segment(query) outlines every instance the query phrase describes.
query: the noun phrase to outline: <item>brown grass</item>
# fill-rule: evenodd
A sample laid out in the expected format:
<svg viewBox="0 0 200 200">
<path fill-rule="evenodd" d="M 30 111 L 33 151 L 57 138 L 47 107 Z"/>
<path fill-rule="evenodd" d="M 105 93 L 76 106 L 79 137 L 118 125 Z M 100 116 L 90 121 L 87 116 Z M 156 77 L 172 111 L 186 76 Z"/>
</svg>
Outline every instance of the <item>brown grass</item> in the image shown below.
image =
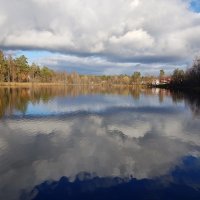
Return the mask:
<svg viewBox="0 0 200 200">
<path fill-rule="evenodd" d="M 62 87 L 67 86 L 96 86 L 105 87 L 109 85 L 95 84 L 66 84 L 62 82 L 45 82 L 47 83 L 43 82 L 0 82 L 0 87 L 38 87 L 47 86 L 45 87 L 50 86 L 58 86 Z M 111 86 L 114 87 L 139 87 L 137 86 L 142 87 L 147 87 L 144 85 L 133 85 L 117 84 L 110 84 L 109 87 Z"/>
<path fill-rule="evenodd" d="M 40 86 L 64 86 L 65 84 L 61 82 L 51 83 L 36 82 L 32 83 L 34 82 L 0 82 L 0 86 L 7 87 L 25 87 Z"/>
</svg>

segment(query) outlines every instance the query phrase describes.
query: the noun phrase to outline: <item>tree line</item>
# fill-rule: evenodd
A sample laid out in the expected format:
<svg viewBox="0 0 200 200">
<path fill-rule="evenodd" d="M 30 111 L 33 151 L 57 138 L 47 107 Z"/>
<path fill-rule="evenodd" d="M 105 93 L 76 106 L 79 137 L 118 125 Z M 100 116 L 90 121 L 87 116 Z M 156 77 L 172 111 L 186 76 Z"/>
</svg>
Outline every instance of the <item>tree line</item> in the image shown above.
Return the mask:
<svg viewBox="0 0 200 200">
<path fill-rule="evenodd" d="M 196 58 L 193 63 L 192 67 L 191 67 L 184 71 L 184 70 L 179 69 L 175 69 L 172 75 L 172 79 L 171 83 L 172 87 L 185 88 L 199 88 L 200 86 L 200 58 Z"/>
<path fill-rule="evenodd" d="M 131 75 L 124 75 L 126 74 L 118 75 L 112 75 L 108 76 L 104 75 L 81 75 L 76 72 L 68 73 L 66 71 L 62 72 L 52 70 L 46 66 L 40 66 L 34 63 L 30 64 L 28 63 L 28 59 L 23 55 L 13 58 L 11 55 L 5 56 L 3 51 L 0 50 L 0 82 L 31 82 L 56 83 L 60 82 L 69 85 L 79 85 L 77 84 L 86 85 L 96 84 L 101 85 L 108 85 L 112 84 L 119 85 L 140 85 L 138 84 L 150 85 L 154 80 L 158 79 L 162 80 L 165 76 L 165 72 L 161 68 L 160 72 L 159 77 L 153 76 L 142 76 L 140 72 L 136 71 Z M 195 87 L 200 86 L 200 59 L 196 58 L 191 68 L 187 69 L 186 71 L 179 69 L 175 69 L 173 73 L 170 77 L 171 77 L 171 81 L 170 85 L 173 87 Z"/>
<path fill-rule="evenodd" d="M 24 55 L 14 58 L 11 55 L 7 56 L 4 55 L 3 51 L 0 51 L 0 82 L 31 82 L 29 81 L 36 82 L 48 82 L 55 81 L 62 78 L 60 77 L 66 75 L 63 73 L 56 73 L 52 70 L 45 66 L 41 67 L 39 66 L 34 63 L 30 65 L 28 64 L 28 60 Z"/>
<path fill-rule="evenodd" d="M 151 83 L 155 76 L 141 76 L 141 72 L 135 72 L 131 75 L 114 75 L 110 76 L 102 75 L 81 75 L 76 72 L 71 73 L 54 71 L 46 66 L 39 66 L 33 62 L 30 66 L 28 60 L 24 55 L 14 58 L 10 54 L 9 56 L 5 56 L 3 51 L 0 51 L 0 82 L 47 82 L 45 83 L 52 82 L 61 82 L 67 84 L 99 84 L 103 85 L 114 84 L 122 84 L 126 85 L 133 84 L 142 84 Z"/>
</svg>

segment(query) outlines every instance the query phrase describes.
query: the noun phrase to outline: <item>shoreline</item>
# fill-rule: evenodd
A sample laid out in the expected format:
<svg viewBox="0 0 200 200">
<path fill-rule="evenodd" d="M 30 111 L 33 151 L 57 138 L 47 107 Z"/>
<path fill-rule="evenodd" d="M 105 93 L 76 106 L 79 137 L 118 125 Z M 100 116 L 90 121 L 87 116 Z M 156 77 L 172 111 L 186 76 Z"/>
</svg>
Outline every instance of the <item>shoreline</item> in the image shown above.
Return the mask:
<svg viewBox="0 0 200 200">
<path fill-rule="evenodd" d="M 165 89 L 173 91 L 179 91 L 189 93 L 193 92 L 200 93 L 200 87 L 184 87 L 176 86 L 168 84 L 157 85 L 153 85 L 145 84 L 147 85 L 141 84 L 131 84 L 133 85 L 127 84 L 129 85 L 121 84 L 111 84 L 107 85 L 103 84 L 68 84 L 61 82 L 0 82 L 0 87 L 45 87 L 51 86 L 62 87 L 72 87 L 76 86 L 85 87 L 133 87 L 152 88 L 156 88 Z"/>
<path fill-rule="evenodd" d="M 129 85 L 121 84 L 108 84 L 110 85 L 104 84 L 68 84 L 61 82 L 30 82 L 0 82 L 0 87 L 26 87 L 43 86 L 60 86 L 64 87 L 73 86 L 87 86 L 94 87 L 98 86 L 102 87 L 106 87 L 110 86 L 117 87 L 148 87 L 148 85 L 138 84 L 133 85 L 127 84 Z"/>
<path fill-rule="evenodd" d="M 67 85 L 65 83 L 61 83 L 57 82 L 56 84 L 56 82 L 52 83 L 44 82 L 0 82 L 0 86 L 12 86 L 10 87 L 15 86 L 58 86 L 63 85 L 63 86 Z"/>
<path fill-rule="evenodd" d="M 196 92 L 196 93 L 200 93 L 200 87 L 189 87 L 181 86 L 183 87 L 169 84 L 161 84 L 163 85 L 150 86 L 153 88 L 167 89 L 173 91 L 179 91 L 187 93 Z"/>
</svg>

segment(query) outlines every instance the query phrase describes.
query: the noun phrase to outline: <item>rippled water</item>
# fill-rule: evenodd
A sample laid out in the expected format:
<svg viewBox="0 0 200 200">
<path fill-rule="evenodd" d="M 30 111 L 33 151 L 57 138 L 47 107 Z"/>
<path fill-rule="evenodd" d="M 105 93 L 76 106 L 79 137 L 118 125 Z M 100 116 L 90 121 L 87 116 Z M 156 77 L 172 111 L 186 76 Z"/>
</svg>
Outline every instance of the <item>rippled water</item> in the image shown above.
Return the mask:
<svg viewBox="0 0 200 200">
<path fill-rule="evenodd" d="M 112 88 L 86 87 L 50 87 L 46 88 L 0 88 L 0 200 L 34 199 L 38 200 L 65 199 L 138 199 L 144 200 L 165 199 L 189 199 L 200 199 L 200 119 L 199 115 L 200 101 L 198 97 L 156 89 L 129 88 L 119 87 Z"/>
</svg>

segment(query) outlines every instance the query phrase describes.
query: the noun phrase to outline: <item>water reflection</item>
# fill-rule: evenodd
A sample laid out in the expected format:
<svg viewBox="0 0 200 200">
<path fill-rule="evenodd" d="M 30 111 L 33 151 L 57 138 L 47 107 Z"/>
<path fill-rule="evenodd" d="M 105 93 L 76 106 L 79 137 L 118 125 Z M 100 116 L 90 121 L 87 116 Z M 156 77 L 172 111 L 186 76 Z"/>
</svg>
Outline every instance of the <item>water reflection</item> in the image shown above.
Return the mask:
<svg viewBox="0 0 200 200">
<path fill-rule="evenodd" d="M 104 106 L 106 101 L 114 104 L 115 107 L 120 105 L 125 106 L 127 99 L 125 98 L 125 102 L 122 102 L 122 97 L 128 97 L 129 99 L 129 104 L 132 104 L 132 98 L 139 101 L 141 97 L 148 97 L 153 102 L 154 99 L 151 99 L 152 95 L 159 95 L 159 101 L 163 102 L 164 97 L 170 97 L 170 92 L 166 90 L 152 89 L 146 89 L 139 87 L 125 87 L 121 86 L 111 87 L 106 87 L 94 86 L 90 87 L 86 86 L 66 87 L 59 87 L 55 86 L 51 87 L 19 88 L 0 88 L 0 117 L 11 116 L 17 113 L 26 114 L 30 106 L 30 114 L 33 114 L 33 110 L 38 109 L 40 114 L 45 114 L 41 110 L 46 106 L 46 110 L 52 109 L 53 106 L 58 107 L 58 105 L 62 106 L 66 106 L 67 102 L 71 105 L 76 104 L 79 108 L 81 102 L 82 106 L 85 101 L 85 106 L 92 108 L 92 106 L 88 102 L 89 100 L 92 105 L 94 102 L 100 104 Z M 56 105 L 52 105 L 52 103 L 56 103 Z M 78 107 L 76 111 L 80 111 Z M 99 106 L 94 104 L 93 109 L 95 106 Z M 100 106 L 99 110 L 103 108 Z M 61 109 L 57 112 L 60 113 Z M 99 97 L 101 99 L 98 101 Z M 46 113 L 47 114 L 51 113 Z"/>
<path fill-rule="evenodd" d="M 173 102 L 180 102 L 184 100 L 186 105 L 188 105 L 193 113 L 193 114 L 197 116 L 200 115 L 200 94 L 198 93 L 193 92 L 195 91 L 191 91 L 186 93 L 186 92 L 175 91 L 171 93 L 173 100 Z"/>
<path fill-rule="evenodd" d="M 187 105 L 193 106 L 193 102 L 178 94 L 174 94 L 164 90 L 151 90 L 128 88 L 113 88 L 108 90 L 101 88 L 88 88 L 82 89 L 78 87 L 73 88 L 13 89 L 1 89 L 1 101 L 4 109 L 0 125 L 0 199 L 94 199 L 105 199 L 106 194 L 111 199 L 129 199 L 134 197 L 138 199 L 159 199 L 159 195 L 164 199 L 183 199 L 191 195 L 198 200 L 200 196 L 199 156 L 200 150 L 200 119 L 193 114 Z M 20 102 L 24 106 L 19 106 Z"/>
<path fill-rule="evenodd" d="M 74 200 L 83 199 L 113 199 L 111 200 L 118 199 L 122 200 L 125 199 L 160 199 L 164 200 L 171 199 L 179 199 L 183 200 L 194 199 L 199 199 L 200 196 L 198 191 L 200 174 L 199 169 L 199 159 L 192 157 L 188 157 L 183 159 L 181 168 L 179 167 L 175 168 L 170 177 L 166 176 L 160 177 L 153 180 L 145 179 L 140 180 L 134 179 L 110 178 L 101 178 L 87 173 L 83 173 L 76 176 L 74 182 L 70 182 L 66 177 L 62 177 L 59 181 L 45 182 L 40 185 L 36 186 L 32 192 L 32 197 L 36 200 L 41 199 L 45 200 L 54 199 L 64 200 L 65 199 L 76 199 Z M 190 167 L 191 163 L 193 164 L 193 168 Z M 188 177 L 194 177 L 192 179 Z"/>
</svg>

